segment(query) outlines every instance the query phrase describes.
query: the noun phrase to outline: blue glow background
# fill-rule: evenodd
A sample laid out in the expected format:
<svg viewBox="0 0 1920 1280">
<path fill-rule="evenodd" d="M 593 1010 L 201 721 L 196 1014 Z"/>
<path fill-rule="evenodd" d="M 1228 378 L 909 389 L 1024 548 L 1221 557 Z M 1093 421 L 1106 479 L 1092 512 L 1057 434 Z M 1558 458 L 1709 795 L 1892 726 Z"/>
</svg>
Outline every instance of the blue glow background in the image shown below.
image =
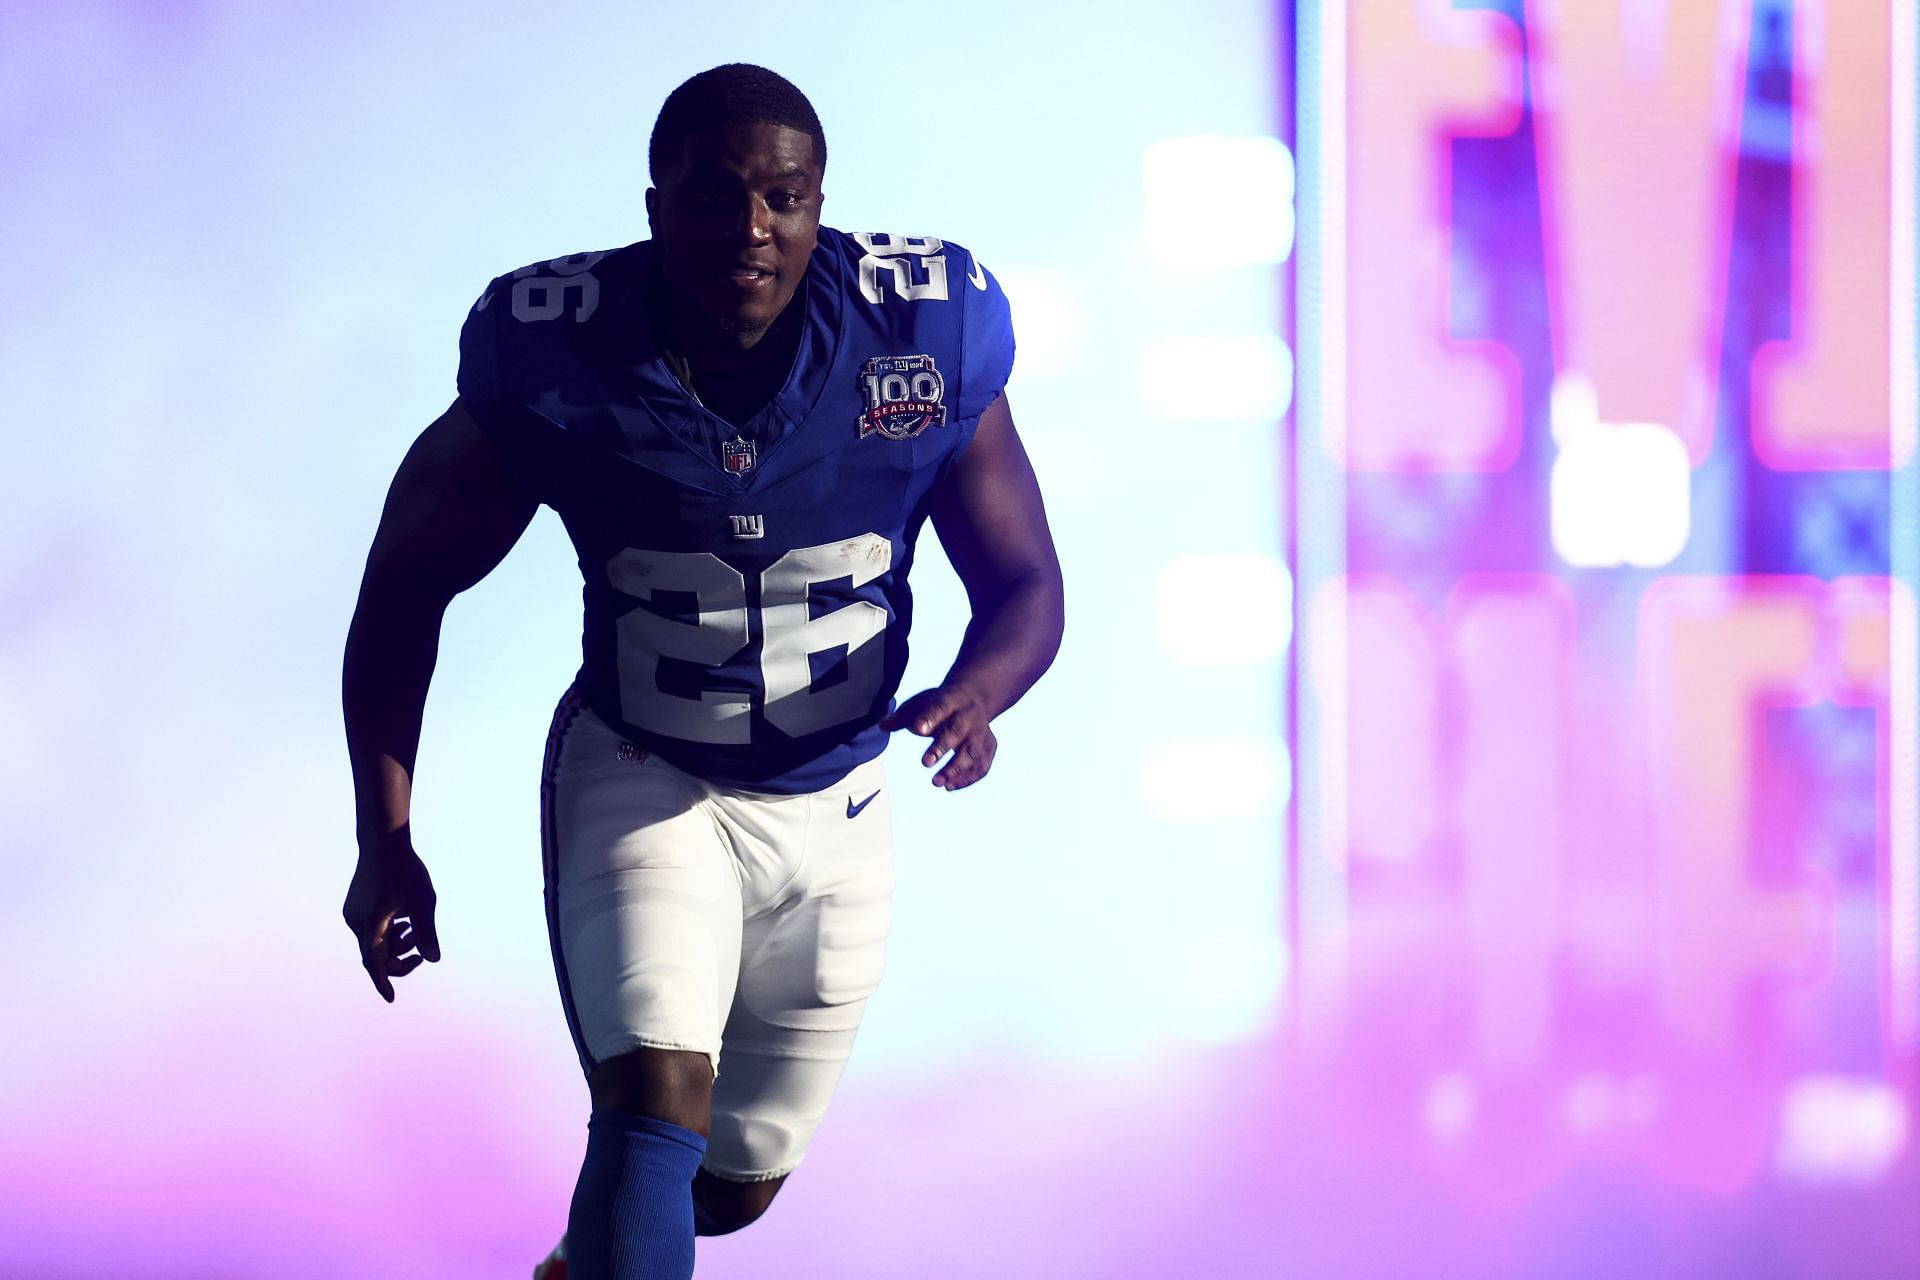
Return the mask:
<svg viewBox="0 0 1920 1280">
<path fill-rule="evenodd" d="M 577 660 L 578 590 L 570 551 L 552 515 L 448 619 L 420 757 L 415 828 L 440 890 L 445 963 L 405 981 L 391 1009 L 370 992 L 338 910 L 352 862 L 351 810 L 336 698 L 340 646 L 383 490 L 409 439 L 450 400 L 459 320 L 489 276 L 525 261 L 642 238 L 645 140 L 660 99 L 685 75 L 724 60 L 760 60 L 794 77 L 816 102 L 832 144 L 827 220 L 837 226 L 950 236 L 977 250 L 1007 285 L 1023 344 L 1011 398 L 1044 483 L 1071 583 L 1068 645 L 1053 676 L 1002 724 L 1002 760 L 989 786 L 944 797 L 897 759 L 899 888 L 889 975 L 815 1151 L 762 1226 L 702 1247 L 702 1275 L 1091 1276 L 1258 1273 L 1273 1250 L 1267 1146 L 1288 1141 L 1263 1118 L 1284 986 L 1281 778 L 1227 815 L 1171 817 L 1151 805 L 1143 774 L 1169 741 L 1277 738 L 1285 658 L 1206 669 L 1176 664 L 1159 641 L 1153 583 L 1179 555 L 1279 552 L 1278 447 L 1272 422 L 1170 423 L 1143 406 L 1133 373 L 1158 339 L 1275 333 L 1283 304 L 1275 268 L 1190 270 L 1150 258 L 1143 241 L 1141 153 L 1162 137 L 1274 132 L 1276 38 L 1267 6 L 1240 1 L 1039 10 L 992 0 L 955 21 L 893 6 L 646 6 L 79 4 L 0 9 L 0 228 L 13 266 L 0 350 L 12 463 L 0 481 L 0 806 L 6 825 L 0 951 L 12 1034 L 0 1041 L 0 1276 L 56 1277 L 521 1276 L 558 1235 L 583 1141 L 586 1100 L 558 1010 L 540 911 L 535 782 L 547 714 Z M 912 686 L 938 679 L 965 617 L 952 575 L 927 556 Z"/>
</svg>

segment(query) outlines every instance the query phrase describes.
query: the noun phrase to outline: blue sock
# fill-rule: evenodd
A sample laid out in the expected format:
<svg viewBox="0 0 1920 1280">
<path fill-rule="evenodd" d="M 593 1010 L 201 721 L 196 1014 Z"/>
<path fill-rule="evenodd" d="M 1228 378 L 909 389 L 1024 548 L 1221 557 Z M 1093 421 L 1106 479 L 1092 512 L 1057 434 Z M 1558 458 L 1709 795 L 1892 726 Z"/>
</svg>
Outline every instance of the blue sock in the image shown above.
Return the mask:
<svg viewBox="0 0 1920 1280">
<path fill-rule="evenodd" d="M 571 1203 L 567 1229 L 568 1264 L 573 1280 L 689 1280 L 693 1273 L 695 1250 L 691 1183 L 708 1144 L 698 1133 L 668 1122 L 624 1111 L 595 1110 L 590 1117 L 587 1151 Z"/>
</svg>

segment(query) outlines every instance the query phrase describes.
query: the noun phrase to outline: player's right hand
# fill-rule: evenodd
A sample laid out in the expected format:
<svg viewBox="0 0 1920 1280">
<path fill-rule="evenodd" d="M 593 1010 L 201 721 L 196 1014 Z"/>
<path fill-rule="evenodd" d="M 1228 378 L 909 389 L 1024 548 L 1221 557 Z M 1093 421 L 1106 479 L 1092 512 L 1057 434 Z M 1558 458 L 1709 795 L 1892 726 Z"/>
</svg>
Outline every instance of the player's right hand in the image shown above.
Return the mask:
<svg viewBox="0 0 1920 1280">
<path fill-rule="evenodd" d="M 412 848 L 409 831 L 404 826 L 380 840 L 363 846 L 343 905 L 343 918 L 358 940 L 363 964 L 376 990 L 389 1004 L 395 1000 L 392 979 L 410 973 L 424 961 L 439 961 L 440 951 L 434 919 L 436 897 L 426 867 Z"/>
</svg>

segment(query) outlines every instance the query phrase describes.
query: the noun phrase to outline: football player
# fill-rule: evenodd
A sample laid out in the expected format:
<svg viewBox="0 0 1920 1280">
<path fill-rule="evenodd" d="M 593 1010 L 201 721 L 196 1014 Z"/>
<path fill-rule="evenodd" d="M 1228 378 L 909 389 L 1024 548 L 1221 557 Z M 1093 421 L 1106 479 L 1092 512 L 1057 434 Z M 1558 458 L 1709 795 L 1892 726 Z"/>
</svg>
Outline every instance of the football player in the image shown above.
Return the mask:
<svg viewBox="0 0 1920 1280">
<path fill-rule="evenodd" d="M 493 280 L 462 329 L 457 399 L 413 444 L 394 478 L 370 553 L 344 656 L 344 711 L 356 796 L 359 856 L 343 908 L 375 990 L 392 1002 L 394 980 L 440 957 L 433 888 L 408 827 L 411 777 L 441 619 L 450 600 L 498 565 L 543 502 L 560 514 L 584 575 L 583 665 L 552 720 L 541 785 L 547 920 L 560 995 L 591 1098 L 587 1145 L 561 1249 L 543 1267 L 576 1279 L 690 1276 L 696 1235 L 731 1232 L 759 1218 L 808 1148 L 882 970 L 892 876 L 881 750 L 897 728 L 930 740 L 920 759 L 948 791 L 977 783 L 995 762 L 994 720 L 1050 665 L 1062 632 L 1062 585 L 1039 491 L 1003 395 L 1014 352 L 1010 315 L 998 283 L 965 248 L 933 238 L 846 234 L 820 224 L 827 144 L 812 105 L 785 78 L 739 63 L 694 76 L 667 97 L 650 139 L 649 241 L 533 264 Z M 896 704 L 912 607 L 907 577 L 928 516 L 967 590 L 972 618 L 946 679 Z"/>
</svg>

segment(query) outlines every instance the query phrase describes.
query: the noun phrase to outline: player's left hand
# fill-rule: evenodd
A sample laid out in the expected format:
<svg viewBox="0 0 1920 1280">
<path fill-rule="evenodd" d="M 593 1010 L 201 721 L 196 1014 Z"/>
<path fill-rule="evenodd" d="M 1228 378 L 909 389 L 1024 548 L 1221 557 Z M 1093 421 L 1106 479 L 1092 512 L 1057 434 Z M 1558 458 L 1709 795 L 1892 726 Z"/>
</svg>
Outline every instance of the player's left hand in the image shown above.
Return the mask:
<svg viewBox="0 0 1920 1280">
<path fill-rule="evenodd" d="M 358 940 L 364 966 L 378 993 L 388 1004 L 394 1001 L 393 979 L 407 975 L 424 962 L 437 962 L 441 957 L 435 921 L 436 896 L 427 869 L 412 846 L 407 826 L 362 847 L 342 910 L 343 918 Z"/>
<path fill-rule="evenodd" d="M 998 746 L 984 704 L 966 687 L 952 684 L 920 692 L 897 706 L 878 723 L 888 733 L 903 728 L 917 735 L 934 739 L 922 756 L 922 764 L 931 768 L 947 757 L 947 764 L 933 776 L 933 784 L 950 791 L 968 786 L 984 777 L 990 769 Z"/>
</svg>

